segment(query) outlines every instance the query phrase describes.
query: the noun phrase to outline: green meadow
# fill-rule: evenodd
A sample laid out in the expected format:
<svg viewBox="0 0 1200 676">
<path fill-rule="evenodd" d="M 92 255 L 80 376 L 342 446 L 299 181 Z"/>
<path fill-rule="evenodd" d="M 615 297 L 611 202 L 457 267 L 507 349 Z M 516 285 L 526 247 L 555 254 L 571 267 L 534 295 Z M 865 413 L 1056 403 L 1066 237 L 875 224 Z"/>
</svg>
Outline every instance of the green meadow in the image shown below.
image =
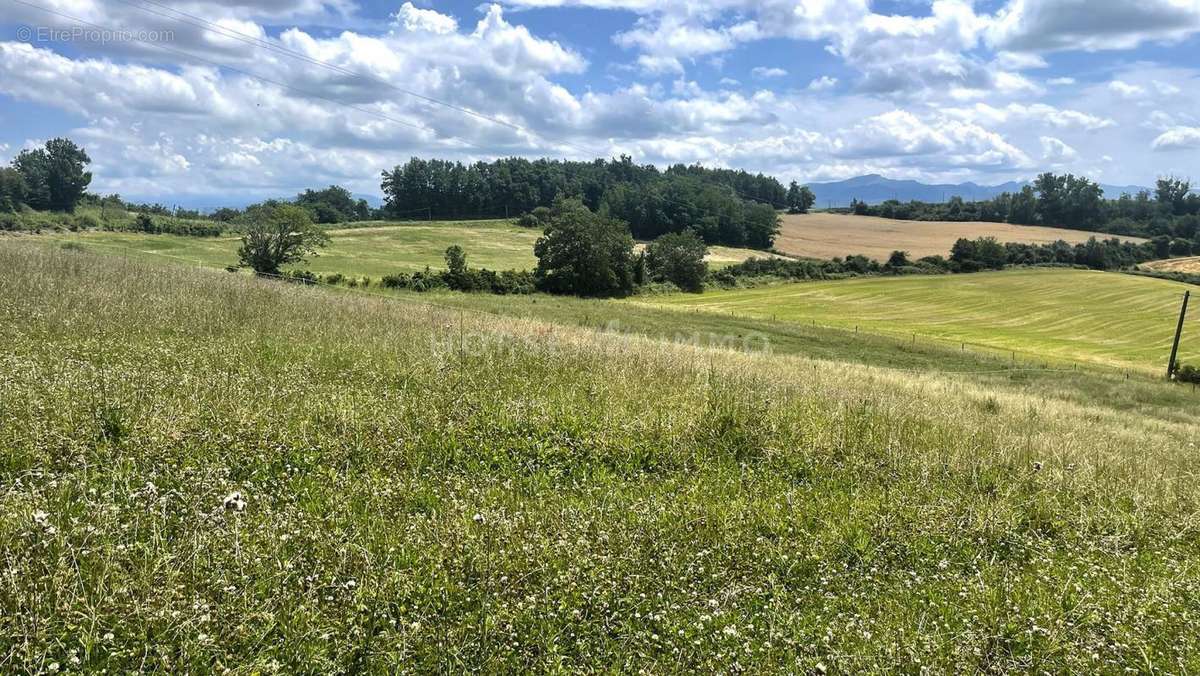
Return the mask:
<svg viewBox="0 0 1200 676">
<path fill-rule="evenodd" d="M 1093 369 L 1030 373 L 983 354 L 847 330 L 630 302 L 435 294 L 389 294 L 288 284 L 206 269 L 43 246 L 12 238 L 0 242 L 0 580 L 0 668 L 6 671 L 462 672 L 843 673 L 866 671 L 1192 672 L 1200 668 L 1200 548 L 1196 394 L 1158 379 Z M 818 285 L 772 287 L 777 295 Z"/>
<path fill-rule="evenodd" d="M 443 269 L 445 249 L 453 245 L 462 246 L 467 252 L 470 265 L 495 270 L 528 270 L 537 266 L 532 247 L 541 233 L 535 229 L 521 227 L 508 220 L 479 221 L 387 222 L 361 222 L 353 227 L 327 230 L 332 242 L 305 263 L 291 267 L 323 274 L 339 273 L 349 277 L 378 279 L 384 275 L 422 270 L 427 267 Z M 70 242 L 100 252 L 149 261 L 163 261 L 220 268 L 236 264 L 240 238 L 237 234 L 209 237 L 89 230 L 78 232 L 60 232 L 29 236 L 40 240 Z M 764 258 L 772 254 L 746 249 L 716 246 L 710 248 L 710 265 L 722 267 L 756 255 Z"/>
<path fill-rule="evenodd" d="M 1184 291 L 1192 287 L 1182 283 L 1113 273 L 1063 269 L 1022 269 L 963 275 L 883 277 L 772 286 L 690 295 L 663 296 L 650 299 L 657 304 L 712 313 L 732 313 L 753 318 L 833 326 L 904 338 L 915 334 L 918 340 L 990 350 L 998 354 L 1015 351 L 1017 359 L 1088 362 L 1117 368 L 1165 371 Z M 1187 323 L 1179 356 L 1186 361 L 1200 360 L 1200 330 L 1196 329 L 1200 310 L 1196 307 Z"/>
<path fill-rule="evenodd" d="M 497 270 L 532 268 L 536 263 L 533 253 L 533 246 L 540 233 L 535 230 L 517 226 L 510 221 L 493 221 L 435 222 L 394 222 L 362 223 L 353 228 L 327 230 L 332 242 L 305 264 L 296 267 L 323 274 L 338 273 L 349 276 L 379 278 L 383 275 L 444 267 L 444 252 L 451 245 L 458 244 L 467 250 L 472 265 Z M 88 231 L 40 235 L 34 237 L 73 242 L 100 251 L 147 260 L 169 260 L 211 267 L 223 267 L 236 264 L 240 238 L 233 234 L 212 238 L 126 232 Z"/>
</svg>

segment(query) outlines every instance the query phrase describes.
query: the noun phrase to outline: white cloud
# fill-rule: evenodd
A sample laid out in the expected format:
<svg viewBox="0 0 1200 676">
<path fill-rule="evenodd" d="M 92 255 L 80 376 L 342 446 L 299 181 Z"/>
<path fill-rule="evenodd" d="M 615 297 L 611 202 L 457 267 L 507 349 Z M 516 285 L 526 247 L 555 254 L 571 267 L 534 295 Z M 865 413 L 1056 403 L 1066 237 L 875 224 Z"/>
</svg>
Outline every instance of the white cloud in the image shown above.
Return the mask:
<svg viewBox="0 0 1200 676">
<path fill-rule="evenodd" d="M 998 47 L 1015 51 L 1077 49 L 1090 51 L 1132 48 L 1146 41 L 1177 42 L 1200 30 L 1200 4 L 1190 0 L 1140 0 L 1134 3 L 1127 0 L 1011 0 L 996 16 L 987 29 L 989 42 Z"/>
<path fill-rule="evenodd" d="M 1077 159 L 1079 156 L 1077 151 L 1058 138 L 1045 136 L 1039 138 L 1041 144 L 1043 153 L 1042 159 L 1052 164 L 1059 165 L 1067 163 Z"/>
<path fill-rule="evenodd" d="M 826 91 L 834 88 L 838 84 L 838 79 L 828 76 L 821 76 L 821 77 L 814 79 L 808 84 L 807 88 L 812 91 Z"/>
<path fill-rule="evenodd" d="M 979 103 L 970 108 L 947 108 L 942 112 L 955 118 L 990 125 L 1033 122 L 1059 129 L 1078 129 L 1093 131 L 1117 126 L 1114 120 L 1071 109 L 1061 109 L 1045 104 L 1037 103 L 1028 105 L 1013 103 L 1001 108 Z"/>
<path fill-rule="evenodd" d="M 923 119 L 905 110 L 895 110 L 867 119 L 840 134 L 833 154 L 837 157 L 854 159 L 898 157 L 919 158 L 919 162 L 927 166 L 968 166 L 1010 169 L 1026 168 L 1032 165 L 1027 155 L 1004 139 L 1001 135 L 974 124 L 947 118 Z"/>
<path fill-rule="evenodd" d="M 1163 96 L 1178 96 L 1182 91 L 1180 88 L 1172 84 L 1164 82 L 1155 79 L 1152 83 L 1156 91 Z"/>
<path fill-rule="evenodd" d="M 1004 51 L 997 54 L 996 63 L 1003 67 L 1014 70 L 1035 69 L 1046 68 L 1048 65 L 1044 58 L 1037 54 L 1018 52 L 1010 52 Z"/>
<path fill-rule="evenodd" d="M 641 69 L 645 72 L 651 74 L 682 74 L 684 71 L 683 65 L 677 58 L 669 56 L 659 56 L 644 54 L 638 57 L 637 62 Z"/>
<path fill-rule="evenodd" d="M 1151 146 L 1153 150 L 1160 151 L 1200 149 L 1200 127 L 1184 127 L 1180 126 L 1167 130 L 1154 139 Z"/>
<path fill-rule="evenodd" d="M 763 79 L 785 77 L 789 72 L 779 67 L 764 67 L 760 66 L 752 69 L 752 73 L 756 78 Z"/>
<path fill-rule="evenodd" d="M 1114 80 L 1108 84 L 1109 89 L 1120 97 L 1130 99 L 1140 97 L 1146 95 L 1146 90 L 1142 87 L 1138 85 L 1129 83 L 1119 80 Z"/>
<path fill-rule="evenodd" d="M 1133 55 L 1113 72 L 1113 83 L 1077 83 L 1057 58 L 1053 78 L 1031 70 L 1046 68 L 1048 50 L 1107 48 L 1077 37 L 1091 30 L 1085 21 L 1058 35 L 1035 37 L 1059 13 L 1079 15 L 1080 0 L 936 0 L 924 16 L 883 15 L 867 0 L 515 0 L 516 5 L 582 5 L 629 9 L 638 19 L 612 40 L 627 51 L 621 62 L 592 66 L 575 47 L 587 43 L 566 27 L 549 39 L 519 25 L 526 16 L 485 5 L 472 20 L 398 1 L 392 20 L 371 24 L 362 19 L 341 33 L 282 27 L 340 25 L 326 19 L 353 9 L 348 1 L 292 0 L 189 0 L 188 9 L 220 24 L 227 34 L 183 30 L 178 47 L 286 84 L 282 88 L 224 69 L 187 65 L 184 60 L 120 44 L 67 50 L 52 45 L 0 45 L 0 91 L 14 99 L 66 109 L 83 119 L 77 132 L 108 159 L 97 171 L 98 188 L 200 184 L 268 186 L 353 181 L 370 189 L 378 169 L 415 155 L 471 159 L 513 154 L 581 157 L 630 151 L 639 162 L 698 161 L 812 179 L 816 173 L 871 172 L 925 179 L 1025 176 L 1051 159 L 1067 163 L 1068 150 L 1101 148 L 1119 159 L 1108 171 L 1152 175 L 1160 170 L 1195 171 L 1191 154 L 1159 155 L 1152 163 L 1148 149 L 1186 148 L 1197 127 L 1197 73 L 1193 65 L 1153 66 Z M 724 77 L 714 92 L 703 88 L 743 42 L 789 39 L 814 42 L 843 63 L 837 77 L 817 76 L 803 90 L 784 87 L 785 59 L 770 60 L 754 72 L 756 92 Z M 101 23 L 138 27 L 173 24 L 121 4 L 92 0 L 50 0 Z M 1097 4 L 1097 35 L 1118 40 L 1171 40 L 1138 24 L 1113 34 L 1107 0 Z M 334 71 L 246 44 L 259 39 L 335 65 Z M 399 87 L 526 128 L 514 129 L 407 95 Z M 4 111 L 3 125 L 20 129 L 20 119 Z M 1140 98 L 1145 108 L 1124 104 L 1122 97 Z M 124 147 L 136 148 L 134 159 L 123 159 Z M 330 97 L 360 110 L 331 104 Z M 1164 2 L 1151 0 L 1151 14 Z"/>
<path fill-rule="evenodd" d="M 411 2 L 405 2 L 394 16 L 396 24 L 408 31 L 420 31 L 441 34 L 445 34 L 457 32 L 458 28 L 457 20 L 451 16 L 442 14 L 436 11 L 416 8 Z"/>
</svg>

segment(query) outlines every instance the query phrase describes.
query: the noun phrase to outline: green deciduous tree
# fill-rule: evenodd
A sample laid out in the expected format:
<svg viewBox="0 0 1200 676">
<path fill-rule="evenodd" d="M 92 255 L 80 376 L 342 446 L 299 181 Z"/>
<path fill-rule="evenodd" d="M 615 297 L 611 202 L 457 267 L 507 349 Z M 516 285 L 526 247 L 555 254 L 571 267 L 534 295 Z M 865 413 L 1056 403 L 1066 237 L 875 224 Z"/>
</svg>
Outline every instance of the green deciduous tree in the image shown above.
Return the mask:
<svg viewBox="0 0 1200 676">
<path fill-rule="evenodd" d="M 27 185 L 21 173 L 13 168 L 1 167 L 0 172 L 0 212 L 12 212 L 20 208 L 26 202 Z"/>
<path fill-rule="evenodd" d="M 282 265 L 303 261 L 306 256 L 315 254 L 317 249 L 328 244 L 329 237 L 313 223 L 307 210 L 290 204 L 267 203 L 248 208 L 241 220 L 245 228 L 241 246 L 238 251 L 240 265 L 249 267 L 259 274 L 279 274 Z"/>
<path fill-rule="evenodd" d="M 1156 183 L 1155 198 L 1165 212 L 1172 215 L 1181 215 L 1186 212 L 1187 198 L 1191 189 L 1190 182 L 1174 177 L 1164 177 L 1158 179 Z"/>
<path fill-rule="evenodd" d="M 84 169 L 91 161 L 86 152 L 69 139 L 56 138 L 47 142 L 44 148 L 22 151 L 13 161 L 13 167 L 22 175 L 27 187 L 26 201 L 33 209 L 72 212 L 83 196 L 93 176 Z"/>
<path fill-rule="evenodd" d="M 365 200 L 356 200 L 347 188 L 334 185 L 322 190 L 306 190 L 297 196 L 295 203 L 309 211 L 314 222 L 324 224 L 366 220 L 370 217 L 370 208 Z"/>
<path fill-rule="evenodd" d="M 704 259 L 707 254 L 707 247 L 702 239 L 693 231 L 664 234 L 646 247 L 646 268 L 651 279 L 655 281 L 669 281 L 685 291 L 701 291 L 707 272 L 707 264 Z"/>
<path fill-rule="evenodd" d="M 807 186 L 800 186 L 796 181 L 792 181 L 789 186 L 786 198 L 786 204 L 788 208 L 788 212 L 794 214 L 800 214 L 807 213 L 815 202 L 815 196 L 811 189 Z"/>
<path fill-rule="evenodd" d="M 579 199 L 568 199 L 555 202 L 543 236 L 537 240 L 534 250 L 538 263 L 535 272 L 538 288 L 546 292 L 587 296 L 623 296 L 633 292 L 633 240 L 626 223 L 593 213 Z"/>
</svg>

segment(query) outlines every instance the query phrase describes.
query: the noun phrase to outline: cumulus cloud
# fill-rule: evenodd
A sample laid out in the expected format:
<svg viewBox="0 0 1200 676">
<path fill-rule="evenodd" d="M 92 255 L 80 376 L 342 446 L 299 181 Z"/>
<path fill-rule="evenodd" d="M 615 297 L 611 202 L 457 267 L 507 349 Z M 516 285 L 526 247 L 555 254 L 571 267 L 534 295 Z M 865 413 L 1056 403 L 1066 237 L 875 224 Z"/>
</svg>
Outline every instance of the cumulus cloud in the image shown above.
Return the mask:
<svg viewBox="0 0 1200 676">
<path fill-rule="evenodd" d="M 1200 4 L 1187 0 L 1141 0 L 1135 3 L 1124 0 L 1012 0 L 996 16 L 987 29 L 989 43 L 1004 49 L 1020 51 L 1044 51 L 1073 49 L 1093 51 L 1111 49 L 1129 49 L 1147 41 L 1178 41 L 1200 31 Z"/>
<path fill-rule="evenodd" d="M 1200 127 L 1181 127 L 1171 128 L 1155 138 L 1152 144 L 1152 149 L 1156 151 L 1189 150 L 1200 149 Z"/>
<path fill-rule="evenodd" d="M 752 74 L 756 77 L 762 79 L 785 77 L 789 73 L 782 68 L 774 67 L 764 67 L 760 66 L 752 69 Z"/>
<path fill-rule="evenodd" d="M 1030 72 L 1048 67 L 1046 52 L 1065 49 L 1103 49 L 1109 44 L 1169 41 L 1192 31 L 1181 8 L 1173 31 L 1160 30 L 1143 16 L 1119 29 L 1111 20 L 1123 11 L 1105 0 L 1095 3 L 1095 27 L 1080 0 L 933 1 L 922 16 L 883 13 L 868 0 L 515 0 L 515 6 L 586 6 L 633 12 L 637 18 L 611 40 L 624 52 L 620 62 L 593 68 L 569 31 L 538 36 L 498 5 L 482 6 L 471 20 L 404 1 L 386 21 L 353 20 L 354 29 L 333 33 L 315 28 L 354 14 L 350 0 L 189 0 L 186 10 L 215 22 L 206 30 L 101 0 L 47 0 L 63 11 L 112 25 L 175 29 L 179 48 L 270 79 L 268 83 L 236 72 L 131 45 L 37 46 L 0 43 L 0 91 L 12 98 L 66 109 L 84 119 L 77 133 L 111 160 L 97 171 L 97 188 L 181 185 L 211 180 L 215 185 L 288 186 L 346 181 L 370 188 L 377 170 L 413 154 L 473 159 L 507 154 L 597 156 L 628 152 L 641 162 L 695 161 L 771 172 L 807 180 L 840 172 L 875 172 L 929 179 L 995 174 L 1014 179 L 1050 162 L 1070 165 L 1090 143 L 1102 143 L 1125 171 L 1130 148 L 1169 150 L 1194 144 L 1196 74 L 1186 66 L 1150 68 L 1143 62 L 1117 70 L 1111 83 L 1078 86 L 1055 58 L 1055 77 Z M 838 77 L 816 76 L 804 90 L 784 88 L 788 60 L 747 63 L 757 91 L 738 91 L 739 81 L 723 77 L 714 92 L 704 88 L 743 44 L 764 40 L 807 41 L 841 61 Z M 1188 0 L 1149 0 L 1149 14 L 1157 15 Z M 1076 22 L 1070 29 L 1039 35 L 1065 16 Z M 1146 100 L 1146 109 L 1121 104 L 1122 98 Z"/>
<path fill-rule="evenodd" d="M 821 76 L 821 77 L 814 79 L 809 83 L 807 88 L 812 91 L 825 91 L 833 88 L 838 84 L 838 79 L 828 76 Z"/>
<path fill-rule="evenodd" d="M 411 2 L 405 2 L 394 16 L 395 23 L 408 31 L 420 31 L 441 34 L 455 33 L 458 29 L 457 20 L 451 16 L 442 14 L 436 11 L 416 8 Z"/>
<path fill-rule="evenodd" d="M 985 124 L 994 125 L 1019 122 L 1023 123 L 1032 122 L 1059 129 L 1078 129 L 1093 131 L 1116 126 L 1116 122 L 1110 118 L 1102 117 L 1073 109 L 1062 109 L 1039 103 L 1029 105 L 1013 103 L 1001 108 L 982 103 L 978 103 L 970 108 L 944 108 L 944 113 L 955 118 Z"/>
<path fill-rule="evenodd" d="M 1179 87 L 1169 83 L 1155 80 L 1152 83 L 1156 91 L 1163 96 L 1174 96 L 1178 95 L 1183 91 Z"/>
<path fill-rule="evenodd" d="M 1142 87 L 1138 85 L 1129 83 L 1119 80 L 1114 80 L 1107 85 L 1112 92 L 1123 98 L 1131 99 L 1141 97 L 1146 94 L 1146 90 Z"/>
<path fill-rule="evenodd" d="M 894 110 L 865 120 L 840 134 L 833 154 L 838 157 L 855 159 L 896 157 L 919 158 L 919 162 L 932 166 L 967 166 L 1012 169 L 1025 168 L 1033 166 L 1028 156 L 1001 136 L 978 125 L 947 118 L 923 119 L 908 111 Z"/>
<path fill-rule="evenodd" d="M 1058 138 L 1045 136 L 1039 138 L 1043 152 L 1042 159 L 1047 162 L 1054 165 L 1060 165 L 1074 160 L 1079 157 L 1078 152 L 1073 148 Z"/>
</svg>

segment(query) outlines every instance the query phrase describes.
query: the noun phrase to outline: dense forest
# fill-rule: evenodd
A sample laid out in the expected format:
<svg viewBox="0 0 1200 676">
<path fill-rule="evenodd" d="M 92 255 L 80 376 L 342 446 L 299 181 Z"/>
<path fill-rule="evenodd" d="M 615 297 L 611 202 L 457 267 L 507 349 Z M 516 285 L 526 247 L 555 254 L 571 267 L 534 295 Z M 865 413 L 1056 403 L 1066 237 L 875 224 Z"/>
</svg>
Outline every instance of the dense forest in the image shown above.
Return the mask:
<svg viewBox="0 0 1200 676">
<path fill-rule="evenodd" d="M 1084 177 L 1044 173 L 1018 193 L 1004 193 L 992 199 L 968 202 L 957 196 L 943 203 L 885 201 L 877 206 L 854 201 L 850 209 L 855 213 L 903 220 L 1004 222 L 1022 225 L 1041 225 L 1155 239 L 1161 255 L 1189 255 L 1200 251 L 1200 195 L 1192 193 L 1189 181 L 1176 178 L 1159 178 L 1154 191 L 1142 191 L 1135 195 L 1125 193 L 1114 199 L 1106 199 L 1099 185 Z"/>
<path fill-rule="evenodd" d="M 513 158 L 470 164 L 416 158 L 383 174 L 381 187 L 386 197 L 385 214 L 391 218 L 422 218 L 443 219 L 516 216 L 549 206 L 558 198 L 579 198 L 590 210 L 627 222 L 634 237 L 649 240 L 666 233 L 694 230 L 708 243 L 769 249 L 777 230 L 776 209 L 789 206 L 788 191 L 776 178 L 746 172 L 675 164 L 662 172 L 652 165 L 637 165 L 626 155 L 618 159 L 583 162 Z"/>
</svg>

